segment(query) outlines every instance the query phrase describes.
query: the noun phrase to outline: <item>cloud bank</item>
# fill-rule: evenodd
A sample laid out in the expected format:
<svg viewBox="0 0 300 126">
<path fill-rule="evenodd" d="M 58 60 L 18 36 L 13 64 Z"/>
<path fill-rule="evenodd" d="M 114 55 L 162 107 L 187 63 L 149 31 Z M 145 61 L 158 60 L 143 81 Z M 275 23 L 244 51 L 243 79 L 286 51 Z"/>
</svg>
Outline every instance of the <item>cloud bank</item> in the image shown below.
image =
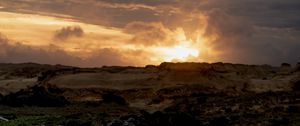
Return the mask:
<svg viewBox="0 0 300 126">
<path fill-rule="evenodd" d="M 190 41 L 194 47 L 199 49 L 201 53 L 199 57 L 193 58 L 205 62 L 229 62 L 255 64 L 268 64 L 277 65 L 283 62 L 295 63 L 300 61 L 300 56 L 296 55 L 300 53 L 300 15 L 300 0 L 263 0 L 232 0 L 228 1 L 220 0 L 119 0 L 88 0 L 84 1 L 78 0 L 57 1 L 47 0 L 42 1 L 38 0 L 23 1 L 15 0 L 0 0 L 0 6 L 5 7 L 0 11 L 7 11 L 19 13 L 29 13 L 44 12 L 44 14 L 69 15 L 68 18 L 80 21 L 89 24 L 93 24 L 111 28 L 117 28 L 132 37 L 124 43 L 117 40 L 111 41 L 105 38 L 98 41 L 104 41 L 107 43 L 114 43 L 110 47 L 106 47 L 103 51 L 103 47 L 99 48 L 101 54 L 113 55 L 113 57 L 123 57 L 116 60 L 110 60 L 121 64 L 132 63 L 131 59 L 123 58 L 136 54 L 128 52 L 140 52 L 140 57 L 151 62 L 152 57 L 148 50 L 161 47 L 170 47 L 174 46 L 182 41 Z M 74 37 L 79 37 L 85 34 L 81 28 L 65 27 L 56 32 L 55 38 L 63 40 Z M 122 47 L 131 50 L 124 53 L 114 47 Z M 183 34 L 178 34 L 178 29 L 182 29 L 180 33 L 184 33 L 184 39 L 177 40 Z M 97 53 L 95 51 L 95 57 L 91 64 L 97 65 L 96 62 Z M 106 62 L 102 64 L 108 64 L 111 62 Z M 4 51 L 0 52 L 0 54 L 4 54 Z M 118 55 L 115 55 L 116 51 Z M 105 57 L 104 55 L 99 57 Z"/>
<path fill-rule="evenodd" d="M 92 53 L 93 55 L 88 58 L 84 59 L 81 58 L 70 54 L 61 48 L 54 45 L 42 46 L 44 47 L 36 46 L 30 46 L 18 43 L 16 44 L 11 44 L 10 40 L 3 35 L 0 34 L 0 62 L 5 63 L 15 63 L 32 62 L 46 64 L 63 64 L 75 66 L 88 67 L 95 67 L 105 65 L 123 65 L 121 66 L 135 64 L 135 62 L 132 62 L 125 60 L 133 57 L 126 57 L 121 53 L 131 53 L 129 52 L 124 52 L 110 48 L 104 48 L 96 50 Z"/>
</svg>

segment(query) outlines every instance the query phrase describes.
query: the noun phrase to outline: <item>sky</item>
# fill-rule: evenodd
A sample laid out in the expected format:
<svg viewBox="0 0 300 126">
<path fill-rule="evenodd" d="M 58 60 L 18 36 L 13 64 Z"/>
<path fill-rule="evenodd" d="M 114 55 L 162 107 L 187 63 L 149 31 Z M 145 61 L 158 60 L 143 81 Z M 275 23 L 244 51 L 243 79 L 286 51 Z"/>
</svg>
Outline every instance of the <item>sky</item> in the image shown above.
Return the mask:
<svg viewBox="0 0 300 126">
<path fill-rule="evenodd" d="M 224 62 L 250 64 L 262 64 L 279 65 L 284 62 L 294 64 L 300 61 L 300 0 L 294 0 L 174 0 L 0 0 L 0 62 L 9 63 L 17 63 L 30 62 L 46 64 L 59 64 L 86 67 L 99 67 L 105 65 L 111 66 L 115 65 L 128 66 L 143 66 L 149 64 L 157 65 L 163 62 Z"/>
</svg>

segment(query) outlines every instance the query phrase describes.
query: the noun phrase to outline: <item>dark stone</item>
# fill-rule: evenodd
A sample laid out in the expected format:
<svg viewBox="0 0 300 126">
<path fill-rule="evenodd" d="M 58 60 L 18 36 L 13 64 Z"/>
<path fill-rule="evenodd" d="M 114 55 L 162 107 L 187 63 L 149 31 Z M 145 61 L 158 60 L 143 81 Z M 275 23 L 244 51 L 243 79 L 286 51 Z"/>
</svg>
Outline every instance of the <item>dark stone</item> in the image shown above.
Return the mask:
<svg viewBox="0 0 300 126">
<path fill-rule="evenodd" d="M 277 126 L 288 125 L 289 123 L 289 119 L 287 118 L 277 117 L 279 118 L 271 119 L 270 121 L 273 126 Z"/>
<path fill-rule="evenodd" d="M 62 96 L 54 95 L 50 93 L 43 87 L 37 86 L 33 86 L 35 87 L 30 88 L 30 90 L 24 91 L 26 90 L 21 90 L 18 92 L 5 96 L 0 102 L 0 104 L 2 104 L 15 107 L 32 106 L 49 107 L 59 107 L 64 106 L 69 104 L 69 102 Z"/>
<path fill-rule="evenodd" d="M 149 104 L 151 105 L 152 104 L 158 104 L 162 102 L 163 100 L 164 102 L 164 98 L 161 96 L 159 96 L 153 99 L 152 100 Z"/>
<path fill-rule="evenodd" d="M 198 105 L 199 104 L 206 103 L 207 101 L 207 97 L 198 97 L 197 100 Z"/>
<path fill-rule="evenodd" d="M 228 125 L 230 121 L 229 118 L 225 117 L 227 116 L 222 116 L 220 117 L 215 118 L 209 123 L 212 124 L 214 126 L 227 126 Z"/>
<path fill-rule="evenodd" d="M 299 80 L 295 82 L 293 86 L 293 90 L 296 91 L 300 91 L 300 80 Z"/>
<path fill-rule="evenodd" d="M 55 70 L 47 70 L 49 71 L 42 72 L 40 76 L 38 76 L 38 81 L 42 81 L 48 78 L 54 77 L 56 74 Z"/>
<path fill-rule="evenodd" d="M 104 103 L 116 103 L 120 105 L 127 105 L 127 104 L 126 100 L 122 97 L 117 95 L 111 94 L 103 94 L 102 97 Z"/>
<path fill-rule="evenodd" d="M 49 93 L 58 94 L 62 94 L 65 90 L 59 88 L 54 85 L 49 85 L 47 88 L 47 89 Z"/>
<path fill-rule="evenodd" d="M 288 107 L 287 111 L 291 113 L 299 113 L 300 111 L 300 107 L 298 106 L 292 105 Z"/>
</svg>

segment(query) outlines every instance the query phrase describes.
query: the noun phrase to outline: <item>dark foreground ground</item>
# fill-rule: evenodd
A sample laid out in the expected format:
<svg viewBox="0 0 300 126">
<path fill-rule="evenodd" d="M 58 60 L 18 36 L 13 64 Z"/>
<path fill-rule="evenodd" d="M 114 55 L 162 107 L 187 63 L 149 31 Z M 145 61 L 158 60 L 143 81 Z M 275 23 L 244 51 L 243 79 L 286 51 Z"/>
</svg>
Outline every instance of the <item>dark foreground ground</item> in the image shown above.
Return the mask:
<svg viewBox="0 0 300 126">
<path fill-rule="evenodd" d="M 270 93 L 254 94 L 250 94 L 243 96 L 232 97 L 234 96 L 203 95 L 184 97 L 180 97 L 174 98 L 174 105 L 167 108 L 162 111 L 158 111 L 150 113 L 144 110 L 130 107 L 125 104 L 118 103 L 118 101 L 113 101 L 105 103 L 84 103 L 68 105 L 64 105 L 60 107 L 49 107 L 27 106 L 18 107 L 0 106 L 0 115 L 12 121 L 0 121 L 1 126 L 45 125 L 84 126 L 98 125 L 109 126 L 186 126 L 199 126 L 203 125 L 207 126 L 240 125 L 293 125 L 300 125 L 300 92 L 279 92 L 275 93 L 269 92 Z M 153 102 L 160 102 L 157 98 Z"/>
<path fill-rule="evenodd" d="M 170 66 L 148 66 L 147 68 L 117 67 L 108 67 L 93 69 L 83 69 L 61 66 L 43 66 L 35 64 L 26 65 L 18 68 L 15 65 L 9 64 L 11 68 L 5 67 L 1 68 L 3 79 L 0 78 L 0 90 L 2 85 L 3 92 L 0 96 L 0 118 L 0 126 L 115 126 L 227 126 L 233 126 L 240 125 L 255 126 L 259 125 L 268 126 L 279 126 L 283 125 L 290 126 L 296 126 L 300 125 L 300 86 L 299 69 L 290 68 L 285 64 L 284 68 L 278 68 L 267 66 L 246 66 L 227 64 L 219 64 L 193 64 L 192 67 L 185 67 L 190 64 L 183 64 L 184 67 L 171 64 Z M 25 80 L 37 77 L 37 81 L 32 84 L 28 84 L 26 88 L 13 92 L 7 88 L 16 83 L 21 84 Z M 121 84 L 122 89 L 114 87 Z M 100 78 L 91 82 L 90 79 Z M 139 88 L 130 88 L 128 85 Z M 96 84 L 94 81 L 100 81 Z"/>
</svg>

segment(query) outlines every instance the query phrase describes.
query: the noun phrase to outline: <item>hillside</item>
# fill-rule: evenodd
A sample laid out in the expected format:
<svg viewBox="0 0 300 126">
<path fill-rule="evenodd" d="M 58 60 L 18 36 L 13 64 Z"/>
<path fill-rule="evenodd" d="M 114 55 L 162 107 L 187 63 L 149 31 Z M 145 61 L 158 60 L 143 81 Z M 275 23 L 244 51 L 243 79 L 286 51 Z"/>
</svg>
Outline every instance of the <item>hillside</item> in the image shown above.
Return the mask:
<svg viewBox="0 0 300 126">
<path fill-rule="evenodd" d="M 106 120 L 101 120 L 102 125 L 118 124 L 112 120 L 118 120 L 121 126 L 128 122 L 129 119 L 133 119 L 137 122 L 131 124 L 136 126 L 138 122 L 147 124 L 153 121 L 150 120 L 159 120 L 158 117 L 165 118 L 179 118 L 183 120 L 177 124 L 183 123 L 194 122 L 200 125 L 218 125 L 219 121 L 229 125 L 241 124 L 250 125 L 271 125 L 278 120 L 283 125 L 299 124 L 298 120 L 300 109 L 300 66 L 291 67 L 289 64 L 284 64 L 280 67 L 275 67 L 267 65 L 250 65 L 223 63 L 163 63 L 158 66 L 149 65 L 144 67 L 135 67 L 107 66 L 99 68 L 81 68 L 56 65 L 57 66 L 33 64 L 0 64 L 0 103 L 4 108 L 8 107 L 8 110 L 21 111 L 27 112 L 24 106 L 31 106 L 36 109 L 49 116 L 57 112 L 53 110 L 46 111 L 41 108 L 58 108 L 64 111 L 61 115 L 63 117 L 80 113 L 77 117 L 81 120 L 87 116 L 96 117 L 89 119 L 83 119 L 90 121 L 91 125 L 96 123 L 97 114 L 105 112 L 108 116 Z M 163 119 L 153 125 L 176 125 Z M 10 115 L 15 113 L 7 111 L 2 111 L 0 115 Z M 71 106 L 79 110 L 70 111 L 65 109 Z M 24 116 L 24 113 L 16 113 L 19 114 Z M 113 107 L 108 107 L 113 103 Z M 83 111 L 88 111 L 89 115 Z M 111 110 L 105 111 L 105 108 Z M 278 116 L 270 116 L 274 114 Z"/>
</svg>

